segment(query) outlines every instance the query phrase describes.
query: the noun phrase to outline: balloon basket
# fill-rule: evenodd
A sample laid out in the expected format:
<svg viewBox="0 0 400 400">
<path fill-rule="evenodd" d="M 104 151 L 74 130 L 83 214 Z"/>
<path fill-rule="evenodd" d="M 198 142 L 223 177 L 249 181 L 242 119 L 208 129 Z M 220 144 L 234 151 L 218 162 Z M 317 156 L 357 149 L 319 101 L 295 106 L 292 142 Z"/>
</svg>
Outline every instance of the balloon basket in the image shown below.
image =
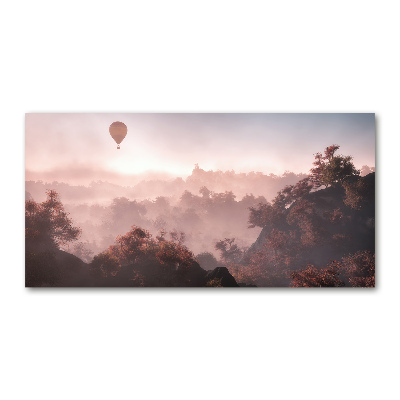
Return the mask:
<svg viewBox="0 0 400 400">
<path fill-rule="evenodd" d="M 120 146 L 118 144 L 117 149 L 120 149 Z"/>
</svg>

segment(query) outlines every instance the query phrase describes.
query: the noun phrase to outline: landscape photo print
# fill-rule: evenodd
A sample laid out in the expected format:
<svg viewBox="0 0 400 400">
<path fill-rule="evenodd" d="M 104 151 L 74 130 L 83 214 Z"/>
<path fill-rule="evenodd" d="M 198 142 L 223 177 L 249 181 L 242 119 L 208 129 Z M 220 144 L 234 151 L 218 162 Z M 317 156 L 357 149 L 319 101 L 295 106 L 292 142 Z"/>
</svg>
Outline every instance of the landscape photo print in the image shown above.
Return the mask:
<svg viewBox="0 0 400 400">
<path fill-rule="evenodd" d="M 364 113 L 99 113 L 26 113 L 25 133 L 25 287 L 357 287 L 375 287 L 375 114 Z"/>
</svg>

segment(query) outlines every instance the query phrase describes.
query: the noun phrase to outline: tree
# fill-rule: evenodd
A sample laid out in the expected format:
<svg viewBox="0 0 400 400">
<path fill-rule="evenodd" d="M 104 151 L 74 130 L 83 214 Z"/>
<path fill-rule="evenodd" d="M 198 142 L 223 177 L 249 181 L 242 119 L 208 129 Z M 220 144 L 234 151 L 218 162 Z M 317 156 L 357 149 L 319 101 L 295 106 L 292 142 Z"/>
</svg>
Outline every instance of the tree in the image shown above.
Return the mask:
<svg viewBox="0 0 400 400">
<path fill-rule="evenodd" d="M 180 269 L 181 271 L 189 269 L 194 263 L 194 257 L 193 253 L 180 243 L 176 243 L 172 241 L 163 240 L 156 244 L 155 251 L 155 255 L 158 260 L 167 267 L 174 270 Z"/>
<path fill-rule="evenodd" d="M 349 280 L 350 285 L 354 287 L 375 287 L 375 254 L 368 251 L 359 251 L 353 254 L 343 257 L 339 267 L 341 271 Z"/>
<path fill-rule="evenodd" d="M 104 252 L 99 254 L 95 256 L 90 264 L 90 271 L 94 276 L 107 278 L 113 276 L 118 272 L 121 267 L 118 258 L 109 251 Z"/>
<path fill-rule="evenodd" d="M 307 177 L 302 179 L 294 185 L 289 185 L 279 191 L 277 195 L 272 202 L 276 207 L 280 207 L 282 209 L 287 208 L 295 201 L 303 198 L 310 193 L 313 187 L 313 183 L 312 183 L 310 178 Z"/>
<path fill-rule="evenodd" d="M 238 262 L 241 256 L 242 256 L 242 252 L 238 246 L 238 245 L 234 243 L 235 239 L 236 238 L 226 238 L 223 240 L 218 241 L 215 245 L 215 249 L 221 252 L 221 258 L 224 263 L 229 263 Z"/>
<path fill-rule="evenodd" d="M 206 199 L 210 198 L 210 196 L 212 193 L 206 186 L 202 186 L 199 191 L 199 192 L 202 196 L 202 197 Z"/>
<path fill-rule="evenodd" d="M 251 254 L 248 263 L 242 272 L 244 276 L 241 278 L 250 283 L 256 284 L 257 286 L 280 287 L 288 285 L 288 268 L 292 263 L 298 251 L 298 246 L 295 232 L 291 231 L 284 232 L 273 228 L 265 237 L 265 241 L 262 247 L 257 251 Z"/>
<path fill-rule="evenodd" d="M 337 208 L 330 211 L 325 211 L 323 214 L 324 218 L 331 223 L 335 224 L 339 224 L 345 221 L 350 219 L 350 217 L 345 215 L 340 209 L 341 208 Z"/>
<path fill-rule="evenodd" d="M 359 178 L 352 181 L 342 183 L 345 190 L 345 197 L 343 201 L 346 205 L 352 208 L 357 210 L 361 209 L 362 205 L 365 203 L 367 195 L 369 189 L 367 184 L 363 178 Z"/>
<path fill-rule="evenodd" d="M 115 232 L 119 232 L 122 230 L 128 230 L 132 224 L 138 224 L 142 225 L 145 221 L 145 215 L 147 211 L 146 207 L 134 200 L 132 201 L 125 197 L 114 198 L 110 208 L 110 228 Z"/>
<path fill-rule="evenodd" d="M 337 145 L 331 145 L 325 149 L 324 154 L 320 153 L 315 153 L 315 160 L 313 163 L 314 167 L 310 171 L 310 178 L 315 188 L 317 188 L 323 185 L 326 187 L 330 186 L 334 186 L 338 183 L 342 183 L 346 181 L 346 179 L 352 176 L 356 176 L 360 174 L 360 171 L 356 169 L 352 161 L 352 156 L 335 155 L 336 151 L 341 147 Z"/>
<path fill-rule="evenodd" d="M 280 251 L 285 248 L 286 248 L 289 242 L 289 235 L 286 233 L 282 231 L 276 230 L 278 229 L 273 229 L 266 237 L 266 243 L 268 247 L 269 248 L 273 250 L 275 255 Z"/>
<path fill-rule="evenodd" d="M 283 221 L 287 208 L 296 201 L 302 199 L 309 194 L 313 187 L 313 184 L 308 176 L 307 178 L 302 179 L 294 185 L 289 185 L 278 192 L 276 196 L 272 201 L 272 203 L 267 202 L 258 204 L 258 207 L 249 207 L 250 212 L 249 219 L 249 227 L 253 228 L 257 226 L 262 228 L 269 225 L 273 227 L 276 226 Z"/>
<path fill-rule="evenodd" d="M 65 245 L 78 239 L 81 232 L 79 228 L 73 226 L 72 221 L 68 216 L 60 200 L 57 192 L 53 190 L 46 191 L 47 198 L 44 202 L 40 203 L 30 200 L 25 202 L 25 238 L 26 242 L 25 263 L 25 283 L 27 287 L 36 286 L 52 286 L 59 285 L 66 276 L 65 271 L 60 266 L 60 262 L 56 254 L 56 250 Z"/>
<path fill-rule="evenodd" d="M 292 282 L 290 283 L 290 287 L 342 287 L 346 284 L 339 278 L 338 267 L 334 262 L 326 268 L 319 269 L 312 265 L 308 265 L 305 269 L 297 271 L 291 273 Z"/>
<path fill-rule="evenodd" d="M 145 256 L 148 251 L 150 251 L 152 242 L 150 233 L 142 228 L 136 226 L 132 226 L 131 230 L 127 234 L 123 235 L 119 235 L 116 240 L 116 244 L 110 247 L 111 254 L 115 256 L 119 260 L 121 264 L 132 264 L 138 261 Z"/>
<path fill-rule="evenodd" d="M 320 242 L 323 238 L 323 230 L 321 222 L 321 218 L 317 215 L 315 208 L 315 204 L 305 199 L 301 198 L 294 203 L 287 215 L 287 220 L 288 224 L 298 226 L 301 232 L 301 242 L 303 245 L 308 247 L 313 246 Z"/>
<path fill-rule="evenodd" d="M 165 232 L 153 239 L 151 235 L 148 231 L 136 226 L 132 226 L 132 229 L 124 235 L 117 237 L 116 244 L 110 247 L 110 254 L 117 258 L 121 265 L 133 265 L 143 261 L 148 262 L 148 261 L 159 262 L 164 266 L 165 271 L 178 270 L 186 270 L 195 262 L 193 254 L 182 244 L 182 238 L 178 236 L 176 242 L 165 240 Z"/>
<path fill-rule="evenodd" d="M 268 203 L 259 203 L 257 207 L 250 207 L 249 209 L 250 211 L 248 223 L 249 223 L 249 228 L 259 227 L 263 228 L 269 225 L 274 226 L 280 223 L 284 217 L 284 209 L 279 205 Z"/>
<path fill-rule="evenodd" d="M 195 204 L 195 196 L 190 191 L 186 190 L 185 190 L 180 198 L 180 201 L 181 205 L 187 208 L 193 207 Z"/>
<path fill-rule="evenodd" d="M 170 206 L 169 199 L 163 196 L 159 196 L 155 198 L 154 204 L 158 210 L 164 213 L 167 211 Z"/>
<path fill-rule="evenodd" d="M 44 202 L 40 203 L 30 200 L 25 202 L 25 235 L 27 248 L 38 247 L 45 249 L 54 249 L 78 239 L 81 233 L 81 229 L 73 226 L 73 223 L 60 200 L 59 195 L 55 190 L 47 190 L 47 198 Z"/>
</svg>

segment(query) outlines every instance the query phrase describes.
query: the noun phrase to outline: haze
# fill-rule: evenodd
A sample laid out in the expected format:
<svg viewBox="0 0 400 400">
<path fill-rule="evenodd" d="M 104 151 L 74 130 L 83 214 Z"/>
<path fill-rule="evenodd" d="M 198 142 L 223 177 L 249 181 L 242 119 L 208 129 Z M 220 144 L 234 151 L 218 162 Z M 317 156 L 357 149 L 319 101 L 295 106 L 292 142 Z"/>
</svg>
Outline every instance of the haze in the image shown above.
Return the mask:
<svg viewBox="0 0 400 400">
<path fill-rule="evenodd" d="M 72 184 L 86 184 L 99 180 L 122 184 L 131 183 L 132 175 L 167 177 L 188 177 L 196 164 L 206 170 L 233 170 L 245 173 L 252 171 L 279 174 L 289 170 L 295 173 L 308 172 L 313 154 L 334 143 L 340 144 L 340 153 L 353 155 L 355 166 L 375 166 L 375 114 L 150 114 L 26 114 L 26 180 L 60 181 Z M 115 121 L 122 121 L 128 126 L 128 133 L 119 150 L 108 132 L 109 125 Z"/>
<path fill-rule="evenodd" d="M 103 251 L 114 242 L 117 235 L 124 235 L 134 224 L 146 229 L 155 236 L 162 230 L 169 232 L 183 232 L 189 249 L 196 253 L 209 252 L 216 254 L 215 242 L 231 236 L 243 248 L 249 247 L 257 238 L 261 228 L 248 229 L 249 208 L 273 199 L 278 191 L 303 179 L 312 166 L 313 154 L 332 144 L 340 145 L 340 154 L 352 155 L 354 164 L 366 174 L 375 166 L 375 114 L 26 114 L 26 196 L 40 203 L 46 199 L 46 190 L 56 190 L 74 222 L 83 229 L 81 240 L 92 255 Z M 123 121 L 127 126 L 128 132 L 119 149 L 107 130 L 113 121 Z"/>
</svg>

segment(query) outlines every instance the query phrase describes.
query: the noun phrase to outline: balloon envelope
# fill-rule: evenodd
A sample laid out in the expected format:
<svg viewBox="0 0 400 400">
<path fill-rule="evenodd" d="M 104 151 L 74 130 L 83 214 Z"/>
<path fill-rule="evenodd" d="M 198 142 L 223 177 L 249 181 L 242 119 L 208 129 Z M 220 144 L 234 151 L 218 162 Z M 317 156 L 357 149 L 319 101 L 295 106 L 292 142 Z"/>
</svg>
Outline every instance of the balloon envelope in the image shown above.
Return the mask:
<svg viewBox="0 0 400 400">
<path fill-rule="evenodd" d="M 125 124 L 121 122 L 117 121 L 115 122 L 114 122 L 110 125 L 109 130 L 110 134 L 115 141 L 118 145 L 122 142 L 125 137 L 127 133 L 127 128 Z"/>
</svg>

